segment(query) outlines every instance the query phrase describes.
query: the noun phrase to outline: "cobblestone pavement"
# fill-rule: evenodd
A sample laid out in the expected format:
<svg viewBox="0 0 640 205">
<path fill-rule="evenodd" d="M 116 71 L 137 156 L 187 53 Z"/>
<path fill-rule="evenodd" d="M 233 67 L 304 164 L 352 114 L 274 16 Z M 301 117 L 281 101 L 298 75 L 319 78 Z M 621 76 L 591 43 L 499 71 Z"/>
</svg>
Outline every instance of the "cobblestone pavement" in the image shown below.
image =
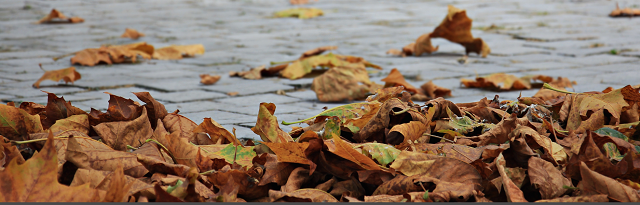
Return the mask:
<svg viewBox="0 0 640 205">
<path fill-rule="evenodd" d="M 249 128 L 255 125 L 259 102 L 274 102 L 277 107 L 275 114 L 279 120 L 292 121 L 309 117 L 321 112 L 325 106 L 331 108 L 345 103 L 322 103 L 317 100 L 314 92 L 309 89 L 312 79 L 291 80 L 278 78 L 247 80 L 228 77 L 228 72 L 245 70 L 271 62 L 292 60 L 308 49 L 329 45 L 340 46 L 335 53 L 360 56 L 383 67 L 383 71 L 372 74 L 372 80 L 378 83 L 393 68 L 398 68 L 416 87 L 431 79 L 437 85 L 451 89 L 454 96 L 448 99 L 454 102 L 470 102 L 499 94 L 501 99 L 514 100 L 520 92 L 499 92 L 460 88 L 460 79 L 504 71 L 519 76 L 531 74 L 562 76 L 577 81 L 575 92 L 601 90 L 609 86 L 617 87 L 640 84 L 639 70 L 640 50 L 640 18 L 611 18 L 607 16 L 617 1 L 593 0 L 524 0 L 520 1 L 476 0 L 443 1 L 435 0 L 390 1 L 386 0 L 320 0 L 306 6 L 324 9 L 325 15 L 315 19 L 271 18 L 273 12 L 293 7 L 285 0 L 249 0 L 131 1 L 127 0 L 61 1 L 9 0 L 0 4 L 0 98 L 4 101 L 31 101 L 46 104 L 47 96 L 42 90 L 55 93 L 83 109 L 107 109 L 109 92 L 139 101 L 131 92 L 148 91 L 171 111 L 179 109 L 180 113 L 198 123 L 209 116 L 228 129 L 236 127 L 239 137 L 256 137 Z M 87 48 L 96 48 L 103 44 L 124 44 L 143 41 L 158 47 L 179 44 L 203 44 L 207 50 L 203 56 L 175 61 L 153 60 L 135 64 L 101 65 L 93 67 L 75 66 L 83 77 L 70 86 L 45 80 L 38 89 L 30 87 L 43 73 L 38 64 L 49 70 L 70 67 L 70 56 L 56 61 L 51 58 Z M 471 54 L 468 64 L 462 65 L 457 62 L 464 52 L 462 46 L 440 39 L 434 39 L 432 44 L 441 46 L 439 51 L 429 56 L 403 58 L 387 56 L 384 52 L 391 48 L 399 49 L 436 27 L 446 14 L 448 3 L 465 10 L 473 21 L 473 35 L 482 38 L 490 45 L 492 52 L 486 59 Z M 41 25 L 32 24 L 48 13 L 54 7 L 68 16 L 79 16 L 85 19 L 85 23 Z M 217 84 L 209 86 L 199 84 L 199 73 L 218 74 L 224 76 Z M 148 35 L 138 40 L 118 38 L 126 28 L 133 28 Z M 618 1 L 621 7 L 639 7 L 640 1 Z M 538 89 L 522 91 L 522 96 L 532 96 Z M 240 94 L 232 97 L 225 94 L 235 90 Z M 286 132 L 292 127 L 280 125 Z M 285 91 L 285 95 L 275 94 L 279 90 Z M 485 30 L 492 25 L 495 29 Z"/>
</svg>

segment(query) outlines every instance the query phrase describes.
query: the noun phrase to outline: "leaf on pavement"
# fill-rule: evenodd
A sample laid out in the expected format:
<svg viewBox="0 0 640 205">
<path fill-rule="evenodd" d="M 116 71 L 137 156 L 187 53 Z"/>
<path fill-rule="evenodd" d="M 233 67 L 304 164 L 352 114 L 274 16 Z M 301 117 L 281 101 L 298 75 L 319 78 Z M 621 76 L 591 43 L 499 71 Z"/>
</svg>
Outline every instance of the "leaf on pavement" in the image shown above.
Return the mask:
<svg viewBox="0 0 640 205">
<path fill-rule="evenodd" d="M 126 28 L 124 33 L 119 37 L 124 38 L 129 38 L 135 40 L 136 40 L 141 37 L 146 36 L 142 33 L 141 33 L 134 29 L 128 28 Z"/>
<path fill-rule="evenodd" d="M 205 85 L 212 85 L 219 81 L 221 77 L 220 75 L 214 75 L 204 74 L 200 74 L 200 79 L 201 77 L 200 83 L 204 84 Z"/>
<path fill-rule="evenodd" d="M 627 7 L 626 7 L 622 9 L 619 8 L 618 3 L 616 3 L 616 8 L 608 15 L 611 17 L 625 17 L 640 16 L 640 9 L 634 8 L 636 9 L 634 9 Z"/>
<path fill-rule="evenodd" d="M 423 93 L 406 81 L 403 75 L 395 68 L 393 68 L 387 77 L 386 77 L 380 80 L 386 83 L 385 84 L 384 87 L 392 87 L 403 86 L 405 90 L 413 94 L 419 93 Z"/>
<path fill-rule="evenodd" d="M 360 99 L 364 99 L 370 91 L 377 89 L 378 85 L 370 81 L 366 69 L 353 67 L 339 66 L 331 68 L 321 75 L 313 79 L 311 89 L 315 92 L 318 99 L 323 102 L 333 102 L 348 101 Z"/>
<path fill-rule="evenodd" d="M 53 10 L 46 16 L 39 20 L 36 24 L 49 23 L 79 23 L 84 22 L 84 19 L 83 19 L 79 17 L 73 17 L 69 18 L 67 17 L 63 14 L 55 9 L 51 9 Z"/>
<path fill-rule="evenodd" d="M 36 88 L 40 88 L 40 83 L 45 80 L 50 80 L 56 82 L 62 80 L 66 83 L 70 82 L 72 83 L 77 80 L 81 79 L 81 75 L 75 69 L 75 67 L 71 67 L 67 68 L 57 70 L 47 71 L 46 71 L 41 78 L 36 81 L 32 86 Z"/>
<path fill-rule="evenodd" d="M 76 52 L 74 57 L 71 58 L 71 64 L 78 64 L 86 66 L 94 66 L 102 62 L 110 65 L 116 63 L 136 63 L 139 55 L 144 59 L 150 59 L 154 53 L 154 47 L 144 42 L 135 43 L 122 45 L 103 46 L 99 48 L 90 48 Z"/>
<path fill-rule="evenodd" d="M 205 53 L 205 47 L 201 44 L 194 44 L 192 45 L 173 45 L 157 49 L 153 51 L 152 56 L 154 59 L 165 60 L 178 60 L 184 57 L 193 57 L 196 55 L 201 55 Z"/>
<path fill-rule="evenodd" d="M 451 90 L 446 88 L 440 87 L 436 85 L 430 80 L 429 82 L 425 83 L 422 85 L 420 87 L 425 95 L 427 95 L 429 98 L 434 99 L 441 97 L 451 97 Z"/>
<path fill-rule="evenodd" d="M 188 139 L 190 143 L 191 142 L 198 143 L 193 137 L 194 135 L 193 131 L 197 126 L 197 124 L 191 120 L 187 118 L 182 115 L 175 113 L 168 113 L 162 120 L 164 126 L 169 133 L 177 132 L 180 137 Z"/>
<path fill-rule="evenodd" d="M 75 115 L 68 117 L 64 119 L 57 120 L 56 123 L 49 128 L 53 133 L 60 132 L 58 131 L 74 130 L 85 134 L 88 135 L 91 127 L 90 126 L 89 122 L 88 115 L 84 114 L 78 114 L 80 115 Z"/>
<path fill-rule="evenodd" d="M 288 9 L 276 12 L 274 15 L 279 18 L 286 17 L 296 17 L 300 19 L 307 19 L 312 18 L 323 15 L 323 11 L 321 9 L 313 8 L 291 8 L 293 9 Z"/>
<path fill-rule="evenodd" d="M 562 172 L 552 165 L 554 164 L 539 158 L 533 157 L 528 160 L 528 170 L 527 170 L 531 184 L 538 188 L 543 199 L 551 199 L 559 197 L 563 195 L 568 190 L 563 187 L 571 187 L 572 185 L 571 180 L 563 176 Z"/>
<path fill-rule="evenodd" d="M 22 164 L 17 164 L 17 159 L 10 161 L 0 173 L 0 178 L 2 178 L 2 186 L 0 186 L 0 201 L 5 202 L 97 202 L 99 198 L 97 190 L 89 188 L 89 184 L 71 187 L 58 183 L 58 175 L 57 156 L 55 148 L 53 144 L 53 134 L 50 132 L 44 147 L 31 158 Z"/>
<path fill-rule="evenodd" d="M 466 79 L 461 79 L 461 83 L 466 87 L 471 88 L 488 88 L 490 89 L 494 88 L 502 90 L 516 90 L 531 89 L 531 86 L 529 82 L 510 74 L 502 73 L 496 73 L 483 77 L 478 77 L 474 80 Z"/>
</svg>

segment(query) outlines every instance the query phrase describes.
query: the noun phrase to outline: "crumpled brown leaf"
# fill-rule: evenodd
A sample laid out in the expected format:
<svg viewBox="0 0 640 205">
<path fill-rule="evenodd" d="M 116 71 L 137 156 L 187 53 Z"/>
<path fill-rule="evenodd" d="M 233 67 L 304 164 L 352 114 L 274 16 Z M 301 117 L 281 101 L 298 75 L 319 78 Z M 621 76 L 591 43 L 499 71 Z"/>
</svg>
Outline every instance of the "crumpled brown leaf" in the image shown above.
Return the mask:
<svg viewBox="0 0 640 205">
<path fill-rule="evenodd" d="M 129 38 L 135 40 L 136 40 L 141 37 L 146 36 L 142 33 L 141 33 L 134 29 L 128 28 L 126 28 L 124 33 L 121 36 L 121 38 Z"/>
<path fill-rule="evenodd" d="M 116 63 L 125 63 L 136 62 L 139 55 L 144 59 L 150 59 L 154 53 L 154 47 L 151 45 L 149 45 L 145 42 L 139 42 L 137 43 L 128 44 L 124 45 L 104 46 L 97 48 L 90 48 L 77 52 L 74 57 L 71 58 L 71 64 L 78 64 L 86 66 L 93 66 L 102 62 L 110 65 Z"/>
<path fill-rule="evenodd" d="M 192 57 L 196 55 L 200 55 L 204 54 L 205 50 L 204 46 L 201 44 L 195 44 L 191 45 L 173 45 L 157 49 L 151 53 L 154 59 L 165 60 L 178 60 L 184 57 Z"/>
<path fill-rule="evenodd" d="M 71 67 L 67 68 L 61 69 L 58 70 L 46 71 L 41 78 L 36 81 L 33 85 L 33 87 L 38 88 L 40 87 L 40 83 L 45 80 L 51 80 L 57 82 L 61 80 L 62 80 L 66 83 L 70 82 L 72 83 L 77 80 L 81 79 L 81 75 L 75 69 L 75 67 Z"/>
<path fill-rule="evenodd" d="M 51 9 L 53 10 L 46 16 L 39 20 L 36 24 L 49 23 L 81 23 L 85 20 L 79 17 L 73 17 L 69 18 L 67 17 L 63 14 L 55 9 Z"/>
<path fill-rule="evenodd" d="M 610 199 L 621 202 L 640 202 L 640 194 L 635 190 L 628 186 L 622 184 L 612 179 L 590 169 L 587 166 L 584 162 L 580 162 L 580 172 L 582 180 L 577 186 L 583 193 L 588 194 L 607 194 Z"/>
<path fill-rule="evenodd" d="M 143 142 L 151 137 L 153 133 L 153 130 L 147 115 L 146 107 L 142 107 L 142 114 L 136 119 L 131 121 L 109 122 L 99 124 L 93 127 L 93 128 L 103 141 L 106 144 L 114 149 L 123 151 L 127 149 L 127 145 L 134 147 L 139 147 Z"/>
</svg>

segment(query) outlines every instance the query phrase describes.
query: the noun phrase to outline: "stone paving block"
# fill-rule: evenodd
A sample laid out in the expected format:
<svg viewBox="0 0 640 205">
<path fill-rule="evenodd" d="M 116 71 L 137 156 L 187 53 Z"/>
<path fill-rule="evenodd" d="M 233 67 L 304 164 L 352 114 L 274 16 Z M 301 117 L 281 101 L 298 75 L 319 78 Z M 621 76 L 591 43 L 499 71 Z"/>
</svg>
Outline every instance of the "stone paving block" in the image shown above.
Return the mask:
<svg viewBox="0 0 640 205">
<path fill-rule="evenodd" d="M 278 90 L 282 90 L 287 91 L 295 89 L 293 86 L 285 85 L 276 82 L 272 79 L 268 79 L 252 80 L 241 79 L 225 78 L 224 77 L 214 85 L 207 86 L 203 86 L 203 89 L 223 93 L 238 92 L 238 95 L 246 95 L 266 93 L 274 93 Z"/>
<path fill-rule="evenodd" d="M 167 102 L 176 103 L 181 102 L 185 102 L 201 100 L 207 100 L 223 98 L 227 97 L 227 95 L 221 93 L 209 92 L 201 90 L 186 90 L 188 91 L 183 91 L 164 93 L 158 93 L 152 96 L 156 99 Z"/>
<path fill-rule="evenodd" d="M 13 99 L 16 97 L 12 95 L 0 94 L 0 100 L 4 102 L 13 101 Z"/>
<path fill-rule="evenodd" d="M 126 76 L 108 75 L 101 78 L 97 77 L 93 79 L 81 79 L 73 83 L 73 86 L 90 89 L 102 89 L 106 88 L 125 87 L 132 87 L 138 82 L 143 81 L 154 81 L 152 80 L 148 80 L 132 77 Z"/>
<path fill-rule="evenodd" d="M 142 88 L 156 90 L 166 92 L 172 92 L 188 90 L 199 89 L 205 88 L 206 86 L 201 84 L 199 78 L 181 78 L 169 79 L 157 80 L 153 79 L 147 80 L 143 80 L 138 78 L 135 82 L 135 85 Z"/>
<path fill-rule="evenodd" d="M 602 65 L 620 63 L 636 62 L 640 60 L 640 59 L 632 57 L 628 57 L 612 55 L 608 55 L 604 54 L 606 55 L 595 55 L 583 57 L 569 58 L 563 59 L 563 62 L 576 63 L 574 64 L 585 65 L 592 65 L 590 66 L 598 65 Z"/>
<path fill-rule="evenodd" d="M 636 63 L 621 63 L 619 64 L 600 65 L 594 66 L 585 66 L 581 67 L 581 70 L 586 70 L 595 71 L 601 73 L 605 73 L 622 72 L 636 69 L 640 68 L 640 65 Z"/>
<path fill-rule="evenodd" d="M 215 110 L 213 111 L 207 111 L 187 113 L 179 113 L 182 115 L 190 119 L 196 123 L 199 124 L 203 122 L 204 118 L 208 117 L 214 120 L 220 124 L 236 124 L 252 122 L 256 122 L 258 116 L 253 116 L 241 114 L 227 112 Z"/>
<path fill-rule="evenodd" d="M 180 113 L 187 113 L 203 111 L 218 110 L 224 110 L 227 106 L 228 108 L 229 104 L 217 102 L 212 100 L 203 100 L 201 101 L 197 101 L 178 103 L 170 103 L 164 104 L 164 105 L 168 112 L 172 112 L 176 110 L 176 109 L 180 110 Z"/>
<path fill-rule="evenodd" d="M 256 95 L 245 96 L 235 97 L 231 97 L 223 99 L 217 101 L 230 104 L 234 104 L 240 106 L 259 106 L 260 102 L 274 103 L 277 105 L 279 104 L 299 101 L 300 99 L 281 95 L 273 94 L 260 94 Z"/>
<path fill-rule="evenodd" d="M 579 65 L 571 64 L 573 63 L 553 62 L 540 62 L 536 63 L 515 63 L 510 65 L 513 67 L 518 67 L 523 68 L 529 70 L 548 70 L 553 69 L 554 71 L 558 69 L 569 68 L 573 68 L 580 67 Z"/>
<path fill-rule="evenodd" d="M 34 88 L 10 88 L 4 89 L 0 88 L 0 94 L 5 94 L 14 95 L 17 97 L 26 97 L 47 96 L 47 95 L 44 91 L 57 94 L 65 94 L 79 92 L 84 91 L 84 89 L 74 87 L 70 87 L 64 86 L 66 87 L 42 87 L 38 89 Z"/>
<path fill-rule="evenodd" d="M 626 85 L 630 85 L 634 86 L 640 84 L 640 80 L 638 77 L 638 71 L 625 71 L 627 72 L 622 72 L 603 74 L 597 76 L 598 79 L 601 79 L 601 82 L 604 83 L 610 84 L 621 85 L 620 87 L 622 87 Z"/>
<path fill-rule="evenodd" d="M 235 133 L 238 138 L 247 138 L 251 139 L 255 142 L 256 141 L 262 141 L 260 136 L 254 133 L 250 128 L 243 126 L 232 124 L 223 124 L 220 126 L 222 126 L 230 132 L 232 132 L 233 128 L 237 129 L 236 130 Z"/>
<path fill-rule="evenodd" d="M 290 92 L 285 92 L 286 95 L 290 97 L 298 98 L 302 100 L 309 101 L 317 101 L 317 96 L 315 92 L 313 90 L 309 89 L 307 89 L 300 91 L 301 90 Z"/>
</svg>

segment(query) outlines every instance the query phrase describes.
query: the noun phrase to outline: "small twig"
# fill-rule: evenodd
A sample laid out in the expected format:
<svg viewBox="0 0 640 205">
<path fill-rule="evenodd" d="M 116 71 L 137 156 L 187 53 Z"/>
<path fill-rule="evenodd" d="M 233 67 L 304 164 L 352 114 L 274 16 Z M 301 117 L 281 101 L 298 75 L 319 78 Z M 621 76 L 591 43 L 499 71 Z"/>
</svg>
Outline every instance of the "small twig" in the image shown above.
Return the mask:
<svg viewBox="0 0 640 205">
<path fill-rule="evenodd" d="M 424 133 L 423 136 L 427 136 L 439 138 L 452 143 L 456 143 L 454 141 L 447 139 L 443 137 L 438 136 Z"/>
<path fill-rule="evenodd" d="M 176 159 L 170 151 L 162 144 L 156 140 L 154 139 L 148 139 L 144 141 L 146 142 L 144 143 L 152 141 L 153 142 L 157 144 L 169 154 L 174 162 L 176 162 Z"/>
<path fill-rule="evenodd" d="M 43 68 L 41 63 L 39 63 L 39 65 L 40 69 L 44 71 L 44 72 L 48 72 Z"/>
<path fill-rule="evenodd" d="M 137 150 L 138 148 L 133 147 L 129 145 L 126 145 L 127 149 Z"/>
<path fill-rule="evenodd" d="M 216 173 L 218 171 L 214 170 L 210 170 L 202 173 L 199 174 L 204 175 L 212 173 Z"/>
<path fill-rule="evenodd" d="M 403 110 L 397 112 L 393 112 L 395 116 L 396 115 L 397 115 L 405 113 L 411 109 L 412 109 L 412 107 L 408 107 L 410 108 L 407 108 Z"/>
<path fill-rule="evenodd" d="M 36 142 L 45 141 L 49 138 L 41 138 L 39 139 L 30 140 L 20 141 L 10 141 L 13 145 L 26 144 Z M 68 136 L 63 136 L 59 137 L 55 137 L 52 139 L 61 139 L 68 138 Z"/>
</svg>

